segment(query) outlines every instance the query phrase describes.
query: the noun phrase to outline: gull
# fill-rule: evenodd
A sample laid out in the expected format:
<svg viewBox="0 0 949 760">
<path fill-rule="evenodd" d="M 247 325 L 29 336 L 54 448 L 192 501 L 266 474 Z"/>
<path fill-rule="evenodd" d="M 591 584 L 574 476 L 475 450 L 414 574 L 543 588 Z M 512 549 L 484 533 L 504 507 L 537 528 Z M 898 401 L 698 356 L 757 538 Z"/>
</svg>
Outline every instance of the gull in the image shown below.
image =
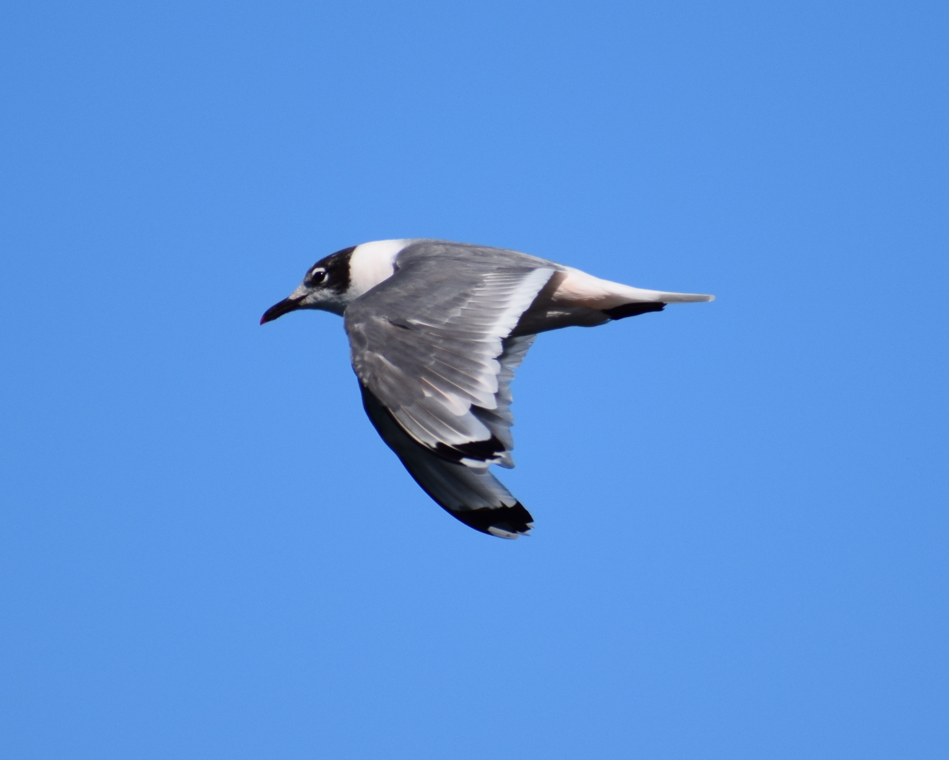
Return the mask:
<svg viewBox="0 0 949 760">
<path fill-rule="evenodd" d="M 570 326 L 590 327 L 664 309 L 665 304 L 714 300 L 714 296 L 640 289 L 600 279 L 579 270 L 516 251 L 429 239 L 399 239 L 366 243 L 335 252 L 314 264 L 291 295 L 268 309 L 261 318 L 262 325 L 294 310 L 317 309 L 343 316 L 351 348 L 351 361 L 360 385 L 365 410 L 374 427 L 422 489 L 451 515 L 475 530 L 510 540 L 528 533 L 534 524 L 531 514 L 490 471 L 489 466 L 514 467 L 510 382 L 538 333 Z"/>
</svg>

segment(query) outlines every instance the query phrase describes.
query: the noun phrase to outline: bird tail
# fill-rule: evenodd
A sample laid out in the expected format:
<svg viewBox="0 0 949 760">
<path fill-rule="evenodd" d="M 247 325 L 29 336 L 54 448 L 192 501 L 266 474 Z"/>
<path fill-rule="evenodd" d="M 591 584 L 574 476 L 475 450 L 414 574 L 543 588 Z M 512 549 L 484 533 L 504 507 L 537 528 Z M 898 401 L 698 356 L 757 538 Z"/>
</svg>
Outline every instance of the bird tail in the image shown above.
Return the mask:
<svg viewBox="0 0 949 760">
<path fill-rule="evenodd" d="M 609 283 L 615 287 L 610 288 L 613 294 L 624 297 L 628 303 L 660 303 L 667 304 L 672 303 L 709 302 L 715 300 L 715 295 L 687 293 L 669 292 L 637 288 L 616 283 Z"/>
<path fill-rule="evenodd" d="M 716 299 L 713 295 L 667 292 L 641 289 L 623 285 L 616 284 L 613 294 L 628 300 L 624 303 L 602 310 L 610 319 L 617 320 L 650 312 L 662 311 L 668 303 L 708 302 Z"/>
<path fill-rule="evenodd" d="M 607 312 L 613 309 L 634 304 L 654 304 L 653 308 L 646 308 L 642 311 L 659 310 L 664 303 L 705 302 L 714 300 L 714 295 L 668 292 L 638 288 L 598 278 L 573 268 L 566 268 L 558 280 L 557 288 L 552 295 L 552 302 L 595 309 Z"/>
</svg>

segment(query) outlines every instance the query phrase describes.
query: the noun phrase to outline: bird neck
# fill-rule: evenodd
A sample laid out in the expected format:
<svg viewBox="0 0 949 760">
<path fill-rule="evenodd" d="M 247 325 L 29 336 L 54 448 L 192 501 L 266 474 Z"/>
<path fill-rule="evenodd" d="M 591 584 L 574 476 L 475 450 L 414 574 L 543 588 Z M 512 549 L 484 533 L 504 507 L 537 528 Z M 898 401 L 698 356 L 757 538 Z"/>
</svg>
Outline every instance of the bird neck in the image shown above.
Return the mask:
<svg viewBox="0 0 949 760">
<path fill-rule="evenodd" d="M 350 258 L 350 285 L 346 295 L 347 301 L 351 302 L 390 277 L 395 272 L 395 262 L 397 255 L 413 241 L 409 239 L 397 239 L 365 243 L 355 247 Z"/>
</svg>

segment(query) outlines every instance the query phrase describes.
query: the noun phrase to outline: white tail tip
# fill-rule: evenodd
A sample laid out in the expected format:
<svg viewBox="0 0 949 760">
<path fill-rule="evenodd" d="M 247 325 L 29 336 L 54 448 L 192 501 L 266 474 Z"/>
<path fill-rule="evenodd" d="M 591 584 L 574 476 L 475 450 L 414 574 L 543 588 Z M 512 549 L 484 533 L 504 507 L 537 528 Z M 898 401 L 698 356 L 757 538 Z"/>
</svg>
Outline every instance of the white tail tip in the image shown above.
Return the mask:
<svg viewBox="0 0 949 760">
<path fill-rule="evenodd" d="M 635 288 L 628 286 L 624 288 L 623 294 L 632 302 L 651 302 L 674 303 L 699 302 L 709 302 L 715 300 L 715 296 L 707 294 L 698 294 L 667 292 Z"/>
<path fill-rule="evenodd" d="M 706 294 L 693 294 L 671 293 L 662 293 L 663 298 L 659 299 L 668 303 L 689 302 L 710 302 L 715 300 L 715 296 Z"/>
</svg>

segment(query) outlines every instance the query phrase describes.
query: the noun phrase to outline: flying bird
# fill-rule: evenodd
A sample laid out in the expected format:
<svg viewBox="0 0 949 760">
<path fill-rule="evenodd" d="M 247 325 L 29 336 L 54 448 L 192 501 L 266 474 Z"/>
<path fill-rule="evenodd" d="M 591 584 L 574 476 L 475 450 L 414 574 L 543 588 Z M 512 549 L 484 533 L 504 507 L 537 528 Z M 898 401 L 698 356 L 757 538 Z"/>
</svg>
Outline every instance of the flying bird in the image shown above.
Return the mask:
<svg viewBox="0 0 949 760">
<path fill-rule="evenodd" d="M 534 521 L 530 513 L 489 470 L 490 465 L 513 468 L 513 449 L 510 381 L 538 333 L 570 326 L 592 326 L 660 310 L 668 303 L 711 301 L 715 296 L 645 290 L 607 281 L 566 266 L 516 251 L 429 239 L 404 239 L 370 242 L 335 252 L 314 264 L 291 295 L 268 309 L 261 318 L 261 325 L 297 309 L 318 309 L 342 315 L 350 343 L 352 364 L 360 384 L 365 410 L 376 430 L 424 491 L 451 515 L 476 530 L 505 539 L 529 533 Z"/>
</svg>

